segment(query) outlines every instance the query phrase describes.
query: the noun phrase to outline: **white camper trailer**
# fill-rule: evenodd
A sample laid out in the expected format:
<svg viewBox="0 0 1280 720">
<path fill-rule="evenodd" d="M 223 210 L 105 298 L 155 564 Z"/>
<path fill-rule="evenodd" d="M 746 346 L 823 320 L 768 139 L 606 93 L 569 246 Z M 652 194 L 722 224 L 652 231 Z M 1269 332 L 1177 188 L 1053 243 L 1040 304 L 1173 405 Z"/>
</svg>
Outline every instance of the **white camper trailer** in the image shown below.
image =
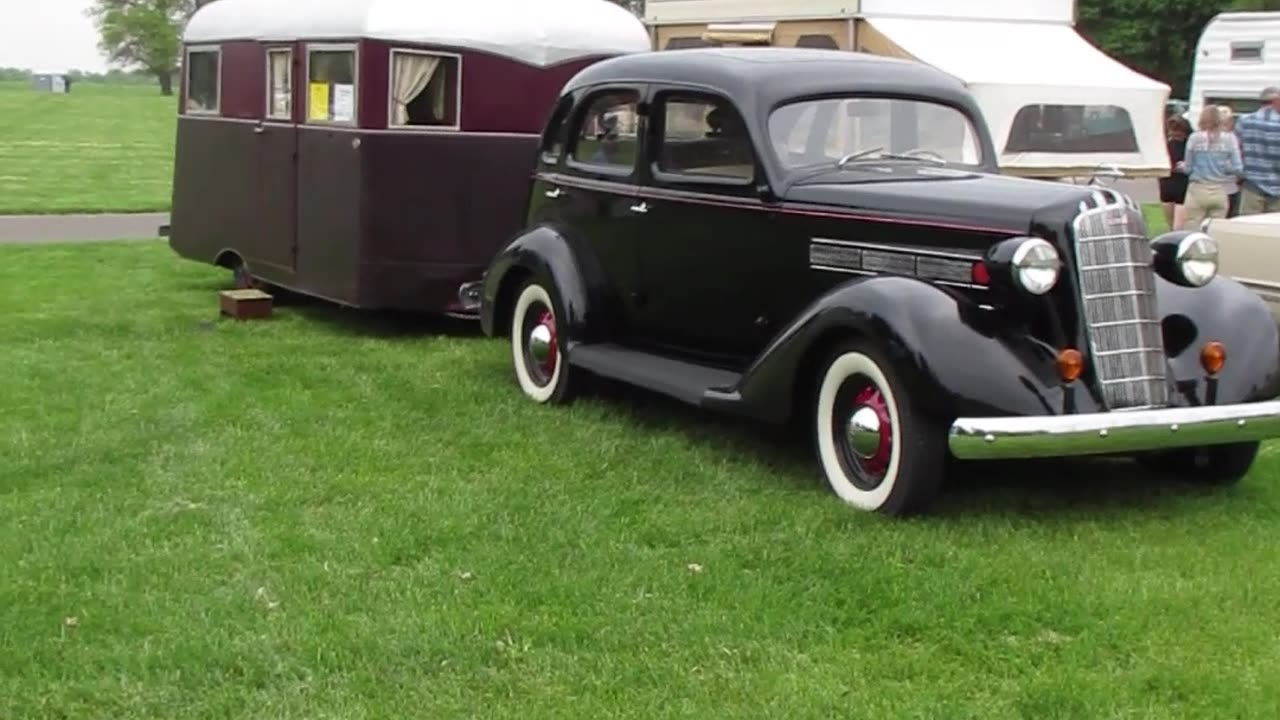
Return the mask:
<svg viewBox="0 0 1280 720">
<path fill-rule="evenodd" d="M 1163 133 L 1164 109 L 1170 87 L 1138 73 L 1102 53 L 1075 31 L 1075 0 L 994 0 L 960 3 L 950 0 L 646 0 L 645 18 L 656 50 L 719 45 L 767 45 L 813 47 L 905 57 L 936 66 L 965 82 L 980 104 L 998 150 L 1004 173 L 1047 178 L 1085 178 L 1103 167 L 1113 166 L 1132 178 L 1167 176 L 1170 163 Z"/>
<path fill-rule="evenodd" d="M 1218 15 L 1206 25 L 1197 44 L 1190 93 L 1188 118 L 1195 119 L 1206 104 L 1229 105 L 1238 113 L 1248 113 L 1259 108 L 1261 91 L 1268 86 L 1280 86 L 1280 12 L 1232 12 Z"/>
</svg>

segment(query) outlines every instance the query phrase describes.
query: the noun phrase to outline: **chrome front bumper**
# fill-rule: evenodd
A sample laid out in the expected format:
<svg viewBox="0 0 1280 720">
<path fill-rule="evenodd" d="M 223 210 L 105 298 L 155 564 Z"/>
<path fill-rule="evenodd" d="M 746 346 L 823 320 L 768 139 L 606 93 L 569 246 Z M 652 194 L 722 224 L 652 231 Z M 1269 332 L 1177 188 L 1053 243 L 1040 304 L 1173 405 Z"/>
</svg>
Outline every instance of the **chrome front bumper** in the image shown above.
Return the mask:
<svg viewBox="0 0 1280 720">
<path fill-rule="evenodd" d="M 1004 459 L 1121 453 L 1179 447 L 1257 441 L 1280 437 L 1280 401 L 1272 401 L 1228 405 L 1166 408 L 1055 416 L 1023 416 L 976 418 L 959 418 L 951 426 L 949 444 L 952 454 L 961 459 Z"/>
</svg>

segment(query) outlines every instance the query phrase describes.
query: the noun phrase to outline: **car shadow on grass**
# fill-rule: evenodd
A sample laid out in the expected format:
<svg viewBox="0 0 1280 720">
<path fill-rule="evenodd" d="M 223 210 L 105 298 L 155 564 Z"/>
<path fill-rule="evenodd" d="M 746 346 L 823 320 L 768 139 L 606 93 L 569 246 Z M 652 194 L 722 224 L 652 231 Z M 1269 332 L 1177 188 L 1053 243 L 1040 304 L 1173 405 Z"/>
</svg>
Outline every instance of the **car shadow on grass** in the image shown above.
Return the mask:
<svg viewBox="0 0 1280 720">
<path fill-rule="evenodd" d="M 1238 500 L 1248 493 L 1236 488 L 1217 488 L 1148 472 L 1130 458 L 1076 457 L 1009 461 L 949 462 L 942 491 L 926 517 L 955 519 L 969 517 L 1007 516 L 1057 518 L 1085 517 L 1094 521 L 1100 513 L 1165 512 L 1187 500 L 1196 500 L 1220 508 L 1213 500 Z M 610 380 L 592 377 L 583 389 L 585 396 L 606 404 L 640 429 L 667 432 L 674 430 L 710 450 L 747 458 L 773 470 L 778 481 L 837 500 L 822 477 L 811 436 L 800 422 L 782 426 L 769 425 L 696 408 L 658 394 Z"/>
</svg>

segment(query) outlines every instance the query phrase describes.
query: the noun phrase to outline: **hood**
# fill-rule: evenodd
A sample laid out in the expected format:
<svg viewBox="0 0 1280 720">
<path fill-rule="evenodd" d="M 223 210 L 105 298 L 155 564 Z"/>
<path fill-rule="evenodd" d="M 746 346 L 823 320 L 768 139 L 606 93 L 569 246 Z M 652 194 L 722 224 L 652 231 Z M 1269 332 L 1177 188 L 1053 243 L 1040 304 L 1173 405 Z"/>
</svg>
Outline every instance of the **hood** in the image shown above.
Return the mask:
<svg viewBox="0 0 1280 720">
<path fill-rule="evenodd" d="M 1071 210 L 1092 193 L 1088 187 L 1059 182 L 930 168 L 868 180 L 868 173 L 834 174 L 792 186 L 784 194 L 785 201 L 838 207 L 945 223 L 955 223 L 1007 230 L 1012 233 L 1027 233 L 1034 219 L 1057 208 L 1067 208 Z"/>
</svg>

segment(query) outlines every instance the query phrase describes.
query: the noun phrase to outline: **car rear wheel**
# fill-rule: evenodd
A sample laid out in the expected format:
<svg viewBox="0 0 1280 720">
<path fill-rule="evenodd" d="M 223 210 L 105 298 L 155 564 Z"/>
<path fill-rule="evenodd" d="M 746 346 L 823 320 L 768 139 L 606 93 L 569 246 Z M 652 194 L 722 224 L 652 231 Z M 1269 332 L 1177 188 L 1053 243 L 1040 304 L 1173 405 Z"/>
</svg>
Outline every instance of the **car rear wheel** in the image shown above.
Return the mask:
<svg viewBox="0 0 1280 720">
<path fill-rule="evenodd" d="M 1138 462 L 1149 471 L 1172 476 L 1185 480 L 1215 485 L 1232 485 L 1242 479 L 1253 465 L 1260 447 L 1259 442 L 1250 442 L 1189 448 L 1182 448 L 1139 456 Z"/>
<path fill-rule="evenodd" d="M 511 337 L 514 370 L 517 382 L 526 396 L 538 403 L 563 403 L 570 398 L 570 369 L 565 359 L 564 344 L 557 327 L 556 305 L 549 290 L 535 279 L 526 283 L 519 291 L 512 314 Z"/>
<path fill-rule="evenodd" d="M 888 364 L 882 361 L 880 354 L 865 346 L 848 344 L 839 348 L 824 363 L 815 403 L 815 428 L 817 453 L 829 485 L 843 501 L 861 510 L 904 516 L 924 509 L 938 493 L 946 462 L 945 434 L 941 425 L 920 409 Z"/>
</svg>

